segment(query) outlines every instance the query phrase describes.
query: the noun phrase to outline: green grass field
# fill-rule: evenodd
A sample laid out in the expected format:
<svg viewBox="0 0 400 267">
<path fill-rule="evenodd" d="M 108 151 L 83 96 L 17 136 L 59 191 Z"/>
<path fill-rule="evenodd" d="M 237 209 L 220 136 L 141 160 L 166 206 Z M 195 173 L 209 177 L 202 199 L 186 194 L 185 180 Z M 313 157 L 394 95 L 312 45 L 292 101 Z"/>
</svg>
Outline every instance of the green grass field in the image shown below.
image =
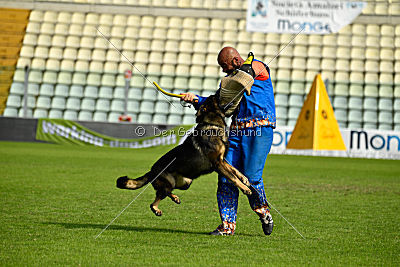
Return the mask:
<svg viewBox="0 0 400 267">
<path fill-rule="evenodd" d="M 236 234 L 232 237 L 216 237 L 206 235 L 219 224 L 216 200 L 217 174 L 200 177 L 188 191 L 175 191 L 181 198 L 183 204 L 177 205 L 167 198 L 160 206 L 164 213 L 161 217 L 155 217 L 148 207 L 154 197 L 154 190 L 150 187 L 96 240 L 96 235 L 142 190 L 132 191 L 116 189 L 115 179 L 122 175 L 139 176 L 148 170 L 154 161 L 169 149 L 165 147 L 139 150 L 98 148 L 29 143 L 0 142 L 0 191 L 1 206 L 0 229 L 0 265 L 175 265 L 231 265 L 235 266 L 246 265 L 396 265 L 400 264 L 399 228 L 400 224 L 400 161 L 288 156 L 269 155 L 264 175 L 264 180 L 270 201 L 307 238 L 303 239 L 273 210 L 275 226 L 273 234 L 268 237 L 263 235 L 260 223 L 249 207 L 246 197 L 241 193 Z"/>
</svg>

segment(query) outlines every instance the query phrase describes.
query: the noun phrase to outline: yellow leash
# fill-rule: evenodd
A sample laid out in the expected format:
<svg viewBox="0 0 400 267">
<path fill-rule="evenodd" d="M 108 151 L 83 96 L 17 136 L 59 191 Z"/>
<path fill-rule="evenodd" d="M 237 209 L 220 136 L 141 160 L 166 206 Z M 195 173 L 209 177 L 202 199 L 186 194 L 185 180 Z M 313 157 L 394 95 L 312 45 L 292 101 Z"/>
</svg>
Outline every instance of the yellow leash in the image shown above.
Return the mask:
<svg viewBox="0 0 400 267">
<path fill-rule="evenodd" d="M 154 81 L 153 83 L 159 91 L 166 95 L 173 97 L 181 98 L 183 96 L 176 94 L 170 93 L 164 90 Z"/>
<path fill-rule="evenodd" d="M 153 82 L 153 83 L 159 91 L 166 95 L 173 97 L 181 98 L 182 96 L 182 95 L 171 93 L 168 92 L 163 89 L 154 81 Z M 194 99 L 194 102 L 197 102 L 198 100 L 199 99 Z"/>
</svg>

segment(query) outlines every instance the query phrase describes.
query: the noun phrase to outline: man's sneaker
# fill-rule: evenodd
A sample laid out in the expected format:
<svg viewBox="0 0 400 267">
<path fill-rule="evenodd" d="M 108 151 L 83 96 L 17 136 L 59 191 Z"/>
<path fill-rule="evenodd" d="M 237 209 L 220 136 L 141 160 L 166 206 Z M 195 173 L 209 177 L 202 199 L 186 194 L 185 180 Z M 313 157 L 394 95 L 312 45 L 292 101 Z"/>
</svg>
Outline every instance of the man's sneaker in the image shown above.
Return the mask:
<svg viewBox="0 0 400 267">
<path fill-rule="evenodd" d="M 272 217 L 270 213 L 269 212 L 266 216 L 262 217 L 260 217 L 260 219 L 262 226 L 263 231 L 265 235 L 271 235 L 271 234 L 273 230 L 273 221 Z"/>
<path fill-rule="evenodd" d="M 223 224 L 220 225 L 213 231 L 209 233 L 209 235 L 220 236 L 227 236 L 232 235 L 235 233 L 233 232 L 232 231 L 232 230 L 228 228 L 224 228 Z"/>
</svg>

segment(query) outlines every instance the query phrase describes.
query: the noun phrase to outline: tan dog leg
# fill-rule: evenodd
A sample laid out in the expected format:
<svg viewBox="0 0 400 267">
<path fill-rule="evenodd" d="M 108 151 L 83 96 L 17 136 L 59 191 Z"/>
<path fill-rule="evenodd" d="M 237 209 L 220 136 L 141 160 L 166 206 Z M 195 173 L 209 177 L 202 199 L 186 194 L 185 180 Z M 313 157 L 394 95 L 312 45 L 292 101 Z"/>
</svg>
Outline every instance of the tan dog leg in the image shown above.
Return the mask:
<svg viewBox="0 0 400 267">
<path fill-rule="evenodd" d="M 225 176 L 227 178 L 246 195 L 251 195 L 252 193 L 250 189 L 243 183 L 238 178 L 235 174 L 236 174 L 231 168 L 232 166 L 222 159 L 218 161 L 216 165 L 217 168 L 217 172 L 221 175 Z"/>
<path fill-rule="evenodd" d="M 180 204 L 181 202 L 178 196 L 174 194 L 170 193 L 168 196 L 172 199 L 171 200 L 177 204 Z"/>
<path fill-rule="evenodd" d="M 227 163 L 227 167 L 231 170 L 229 171 L 235 174 L 234 175 L 238 177 L 240 181 L 248 187 L 250 186 L 250 183 L 247 177 L 238 170 L 233 166 L 229 164 L 229 163 L 225 161 Z"/>
<path fill-rule="evenodd" d="M 166 194 L 158 191 L 156 193 L 156 197 L 153 203 L 151 205 L 150 203 L 150 208 L 156 216 L 160 216 L 162 215 L 162 211 L 158 208 L 160 201 L 166 197 Z"/>
</svg>

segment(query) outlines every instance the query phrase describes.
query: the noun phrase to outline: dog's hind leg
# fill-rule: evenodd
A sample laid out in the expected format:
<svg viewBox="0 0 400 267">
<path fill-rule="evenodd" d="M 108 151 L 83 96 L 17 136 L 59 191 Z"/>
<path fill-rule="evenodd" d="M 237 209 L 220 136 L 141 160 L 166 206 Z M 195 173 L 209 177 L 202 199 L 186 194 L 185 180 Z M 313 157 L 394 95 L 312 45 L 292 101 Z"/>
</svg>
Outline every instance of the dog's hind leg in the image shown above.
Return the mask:
<svg viewBox="0 0 400 267">
<path fill-rule="evenodd" d="M 156 216 L 160 216 L 162 215 L 162 211 L 158 208 L 158 206 L 161 200 L 163 200 L 167 195 L 167 194 L 163 189 L 156 191 L 156 197 L 153 203 L 151 205 L 150 203 L 150 208 Z"/>
<path fill-rule="evenodd" d="M 193 181 L 192 179 L 181 176 L 179 176 L 178 175 L 176 184 L 175 188 L 177 189 L 184 190 L 190 189 L 189 188 Z"/>
<path fill-rule="evenodd" d="M 171 192 L 168 196 L 171 200 L 177 204 L 180 204 L 181 202 L 178 196 L 172 193 Z"/>
</svg>

